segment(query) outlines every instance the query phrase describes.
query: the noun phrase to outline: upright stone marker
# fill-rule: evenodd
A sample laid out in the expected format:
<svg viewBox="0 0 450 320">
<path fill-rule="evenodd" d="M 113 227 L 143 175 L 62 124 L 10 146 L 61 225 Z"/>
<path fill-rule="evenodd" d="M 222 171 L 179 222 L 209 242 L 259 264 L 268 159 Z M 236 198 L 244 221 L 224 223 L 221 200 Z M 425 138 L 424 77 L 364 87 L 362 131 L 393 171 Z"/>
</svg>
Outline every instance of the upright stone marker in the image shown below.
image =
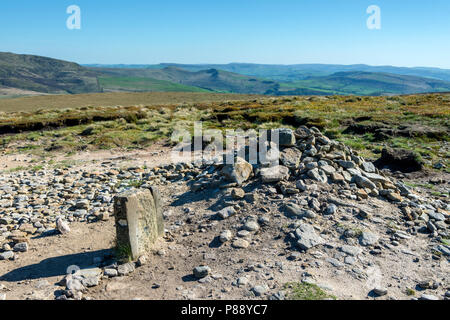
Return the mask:
<svg viewBox="0 0 450 320">
<path fill-rule="evenodd" d="M 158 190 L 153 187 L 150 189 L 143 189 L 127 191 L 118 195 L 114 199 L 114 208 L 118 248 L 127 248 L 131 249 L 131 255 L 133 259 L 137 259 L 149 250 L 158 237 L 162 236 L 164 232 L 163 216 L 161 210 L 160 196 Z"/>
</svg>

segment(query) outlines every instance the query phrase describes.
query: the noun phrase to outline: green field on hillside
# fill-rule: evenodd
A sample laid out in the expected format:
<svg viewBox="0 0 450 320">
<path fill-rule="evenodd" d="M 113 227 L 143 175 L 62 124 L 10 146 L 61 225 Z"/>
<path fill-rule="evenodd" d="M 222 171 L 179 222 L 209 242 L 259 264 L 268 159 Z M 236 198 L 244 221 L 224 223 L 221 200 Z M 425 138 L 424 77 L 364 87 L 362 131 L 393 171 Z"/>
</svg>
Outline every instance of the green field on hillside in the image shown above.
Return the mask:
<svg viewBox="0 0 450 320">
<path fill-rule="evenodd" d="M 155 92 L 159 91 L 170 92 L 212 92 L 212 91 L 192 86 L 185 85 L 163 80 L 158 80 L 149 78 L 133 77 L 99 77 L 99 81 L 100 85 L 104 90 L 123 91 L 146 91 Z"/>
<path fill-rule="evenodd" d="M 300 90 L 316 90 L 322 95 L 330 95 L 334 94 L 343 95 L 363 95 L 367 96 L 390 95 L 437 92 L 448 92 L 450 88 L 449 83 L 440 80 L 410 76 L 381 73 L 355 72 L 340 72 L 328 76 L 316 77 L 311 77 L 301 80 L 281 84 L 280 92 L 285 91 L 291 94 L 301 94 Z"/>
<path fill-rule="evenodd" d="M 193 66 L 189 65 L 161 65 L 149 68 L 142 66 L 127 68 L 84 67 L 75 63 L 44 57 L 0 52 L 0 96 L 14 97 L 41 94 L 73 94 L 111 92 L 174 92 L 260 94 L 274 96 L 311 95 L 370 95 L 374 96 L 442 92 L 450 92 L 450 81 L 446 80 L 446 70 L 421 70 L 389 67 L 381 68 L 366 66 L 295 66 L 221 65 L 229 71 L 213 67 L 214 65 Z"/>
</svg>

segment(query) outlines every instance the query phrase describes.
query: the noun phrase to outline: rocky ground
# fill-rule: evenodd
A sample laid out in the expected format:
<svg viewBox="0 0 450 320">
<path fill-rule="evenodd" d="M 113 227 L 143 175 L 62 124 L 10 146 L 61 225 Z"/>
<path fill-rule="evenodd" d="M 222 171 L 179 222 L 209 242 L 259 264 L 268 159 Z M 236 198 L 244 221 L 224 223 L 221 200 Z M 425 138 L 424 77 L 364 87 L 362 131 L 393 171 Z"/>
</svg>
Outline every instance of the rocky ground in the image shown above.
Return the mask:
<svg viewBox="0 0 450 320">
<path fill-rule="evenodd" d="M 301 127 L 294 132 L 287 130 L 280 130 L 281 164 L 275 167 L 271 162 L 251 166 L 245 154 L 232 165 L 224 165 L 219 157 L 214 160 L 170 164 L 169 149 L 159 146 L 136 153 L 112 154 L 105 152 L 94 154 L 78 154 L 76 163 L 58 167 L 44 165 L 40 170 L 4 171 L 0 177 L 0 299 L 291 299 L 415 299 L 440 300 L 449 298 L 449 241 L 450 205 L 448 201 L 450 174 L 437 171 L 406 173 L 377 168 L 344 145 L 328 139 L 317 130 Z M 131 188 L 144 188 L 157 185 L 162 195 L 166 233 L 152 251 L 135 262 L 118 261 L 114 245 L 115 234 L 113 202 L 114 195 Z M 3 161 L 10 166 L 14 159 L 5 155 Z"/>
</svg>

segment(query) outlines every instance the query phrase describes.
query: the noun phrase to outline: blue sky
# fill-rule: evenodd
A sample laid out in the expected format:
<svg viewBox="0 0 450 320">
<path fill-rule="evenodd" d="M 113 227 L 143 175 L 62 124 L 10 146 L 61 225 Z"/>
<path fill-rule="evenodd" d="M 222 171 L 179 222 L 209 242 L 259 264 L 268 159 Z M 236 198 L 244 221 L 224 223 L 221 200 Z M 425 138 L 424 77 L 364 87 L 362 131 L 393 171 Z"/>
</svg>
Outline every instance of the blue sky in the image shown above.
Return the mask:
<svg viewBox="0 0 450 320">
<path fill-rule="evenodd" d="M 403 66 L 428 66 L 450 68 L 450 0 L 421 1 L 417 0 L 228 0 L 167 0 L 163 1 L 141 0 L 114 1 L 96 0 L 0 0 L 0 51 L 41 55 L 83 63 L 108 63 L 147 64 L 166 62 L 189 63 L 219 63 L 240 62 L 281 64 L 314 63 L 390 65 Z M 366 26 L 367 15 L 366 10 L 369 5 L 378 5 L 381 9 L 381 30 L 369 30 Z M 69 30 L 66 26 L 67 15 L 66 8 L 74 4 L 81 8 L 81 30 Z"/>
</svg>

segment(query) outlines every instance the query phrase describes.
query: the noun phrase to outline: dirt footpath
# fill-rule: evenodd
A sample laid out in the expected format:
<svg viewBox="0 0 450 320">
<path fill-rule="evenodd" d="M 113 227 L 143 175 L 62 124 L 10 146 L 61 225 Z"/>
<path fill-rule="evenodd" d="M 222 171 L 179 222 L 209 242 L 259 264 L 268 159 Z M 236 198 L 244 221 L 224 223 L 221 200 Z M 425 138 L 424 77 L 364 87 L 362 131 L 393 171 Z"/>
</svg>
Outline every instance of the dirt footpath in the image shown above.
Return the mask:
<svg viewBox="0 0 450 320">
<path fill-rule="evenodd" d="M 217 188 L 192 192 L 188 184 L 182 180 L 158 185 L 163 198 L 166 236 L 155 245 L 147 263 L 129 275 L 111 278 L 103 276 L 99 285 L 87 289 L 82 296 L 87 299 L 265 299 L 284 291 L 287 283 L 302 281 L 318 285 L 327 295 L 340 299 L 411 299 L 425 293 L 443 297 L 449 283 L 449 270 L 448 259 L 430 253 L 427 234 L 422 234 L 391 244 L 388 233 L 394 228 L 405 229 L 397 205 L 375 198 L 361 202 L 348 200 L 347 204 L 362 208 L 369 205 L 375 215 L 370 219 L 362 220 L 356 217 L 343 205 L 334 216 L 317 220 L 315 224 L 324 239 L 324 245 L 304 252 L 295 251 L 287 239 L 289 226 L 296 222 L 284 215 L 280 205 L 288 200 L 267 187 L 252 183 L 244 187 L 246 194 L 259 194 L 259 199 L 252 202 L 239 201 L 240 213 L 225 220 L 217 219 L 215 215 L 229 195 L 227 190 Z M 29 240 L 28 252 L 19 253 L 13 261 L 0 260 L 0 293 L 6 294 L 6 299 L 55 299 L 65 287 L 59 284 L 66 274 L 74 268 L 105 267 L 113 256 L 115 233 L 114 218 L 111 214 L 102 221 L 70 222 L 71 232 L 65 235 L 53 234 L 32 236 Z M 120 154 L 107 152 L 77 154 L 73 159 L 79 161 L 70 171 L 97 172 L 103 167 L 156 166 L 166 163 L 168 150 L 155 145 L 154 149 Z M 371 229 L 380 235 L 380 245 L 372 249 L 358 246 L 356 240 L 339 238 L 337 229 L 351 223 L 354 229 Z M 218 236 L 226 229 L 238 235 L 232 239 L 245 239 L 248 247 L 238 249 L 232 241 L 221 243 Z M 242 231 L 242 226 L 250 216 L 266 219 L 259 230 L 249 234 Z M 193 268 L 203 265 L 210 266 L 211 272 L 207 277 L 200 279 L 193 278 Z M 375 285 L 388 289 L 388 295 L 377 297 L 370 294 Z M 424 281 L 435 281 L 439 287 L 423 290 L 417 285 Z M 295 195 L 300 204 L 305 195 Z M 326 196 L 331 189 L 318 190 Z"/>
</svg>

